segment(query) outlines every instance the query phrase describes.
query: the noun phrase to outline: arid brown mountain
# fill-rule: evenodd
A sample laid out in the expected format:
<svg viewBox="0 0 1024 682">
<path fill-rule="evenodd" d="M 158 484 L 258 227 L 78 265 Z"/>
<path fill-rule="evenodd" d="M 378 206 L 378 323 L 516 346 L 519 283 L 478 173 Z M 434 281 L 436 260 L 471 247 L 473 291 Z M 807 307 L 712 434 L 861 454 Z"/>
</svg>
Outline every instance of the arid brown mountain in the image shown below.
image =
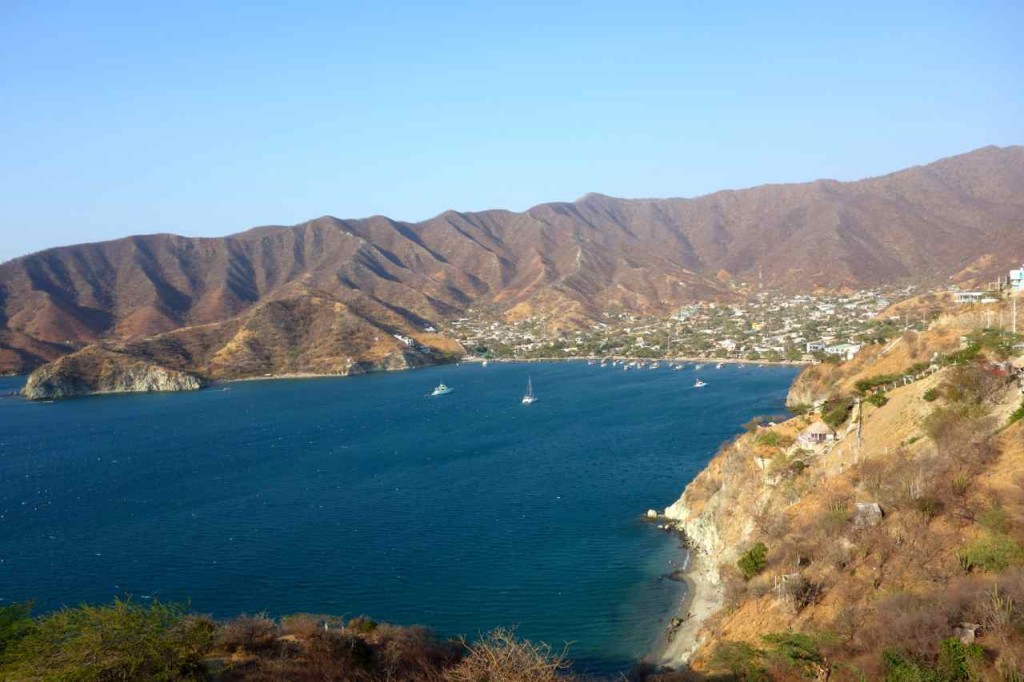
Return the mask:
<svg viewBox="0 0 1024 682">
<path fill-rule="evenodd" d="M 421 223 L 399 222 L 380 216 L 352 221 L 325 217 L 292 227 L 263 227 L 220 239 L 153 235 L 46 250 L 0 265 L 0 372 L 22 372 L 89 344 L 101 342 L 166 365 L 214 377 L 284 371 L 347 372 L 351 368 L 416 364 L 457 350 L 445 339 L 422 332 L 478 304 L 512 316 L 544 311 L 569 323 L 589 318 L 615 305 L 638 311 L 663 311 L 689 300 L 738 296 L 736 282 L 760 282 L 767 287 L 805 289 L 868 285 L 911 279 L 985 276 L 1017 263 L 1024 254 L 1024 147 L 988 148 L 877 178 L 848 183 L 825 181 L 720 192 L 695 199 L 626 200 L 590 194 L 573 203 L 543 204 L 521 213 L 496 210 L 473 213 L 448 212 Z M 408 345 L 393 335 L 415 336 L 418 344 Z"/>
</svg>

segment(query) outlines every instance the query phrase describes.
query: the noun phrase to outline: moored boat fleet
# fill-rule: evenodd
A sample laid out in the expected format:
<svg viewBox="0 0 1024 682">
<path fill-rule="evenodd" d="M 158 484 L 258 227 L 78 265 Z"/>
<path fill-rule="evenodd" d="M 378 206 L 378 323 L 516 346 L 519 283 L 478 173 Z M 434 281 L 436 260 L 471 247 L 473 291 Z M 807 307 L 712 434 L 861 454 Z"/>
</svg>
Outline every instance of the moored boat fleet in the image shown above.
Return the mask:
<svg viewBox="0 0 1024 682">
<path fill-rule="evenodd" d="M 643 360 L 626 360 L 604 359 L 599 361 L 591 359 L 586 364 L 591 365 L 598 365 L 602 368 L 613 367 L 621 367 L 623 371 L 636 370 L 656 370 L 662 366 L 661 362 L 656 360 L 647 361 Z M 530 405 L 538 400 L 532 386 L 532 375 L 528 379 L 526 392 L 521 400 L 521 404 Z M 427 397 L 437 397 L 452 393 L 452 388 L 441 382 Z M 674 371 L 682 370 L 687 368 L 687 363 L 672 362 L 666 361 L 667 368 Z M 697 376 L 693 388 L 704 388 L 709 384 Z M 692 370 L 697 371 L 704 369 L 705 364 L 693 364 Z M 723 365 L 722 361 L 714 365 L 714 369 L 721 369 Z M 484 361 L 481 366 L 486 367 L 488 362 Z M 742 364 L 737 366 L 742 369 Z"/>
</svg>

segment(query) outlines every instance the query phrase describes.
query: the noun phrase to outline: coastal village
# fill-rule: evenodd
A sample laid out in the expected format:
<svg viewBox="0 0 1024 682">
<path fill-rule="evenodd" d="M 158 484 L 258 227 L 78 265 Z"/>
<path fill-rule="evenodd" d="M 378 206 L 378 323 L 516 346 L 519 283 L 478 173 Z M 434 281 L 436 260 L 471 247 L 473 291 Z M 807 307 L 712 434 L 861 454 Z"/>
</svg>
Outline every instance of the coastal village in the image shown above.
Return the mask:
<svg viewBox="0 0 1024 682">
<path fill-rule="evenodd" d="M 539 316 L 508 323 L 483 310 L 471 310 L 468 316 L 452 321 L 447 332 L 458 339 L 468 354 L 486 358 L 517 359 L 559 359 L 572 357 L 657 359 L 678 358 L 701 360 L 767 362 L 799 362 L 832 361 L 852 358 L 864 344 L 892 336 L 895 330 L 921 330 L 928 324 L 928 313 L 889 319 L 876 319 L 892 302 L 914 294 L 914 288 L 872 289 L 843 294 L 798 294 L 758 293 L 739 303 L 698 302 L 681 308 L 670 316 L 645 316 L 623 312 L 603 312 L 603 319 L 575 332 L 555 328 L 549 316 Z"/>
</svg>

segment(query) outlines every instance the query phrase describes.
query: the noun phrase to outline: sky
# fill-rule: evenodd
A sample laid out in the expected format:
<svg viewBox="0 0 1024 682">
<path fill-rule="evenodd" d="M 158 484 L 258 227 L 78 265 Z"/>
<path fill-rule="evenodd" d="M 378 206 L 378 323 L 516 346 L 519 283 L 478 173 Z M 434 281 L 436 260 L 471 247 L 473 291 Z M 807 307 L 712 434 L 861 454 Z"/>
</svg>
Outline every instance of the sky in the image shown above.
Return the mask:
<svg viewBox="0 0 1024 682">
<path fill-rule="evenodd" d="M 292 224 L 327 214 L 351 219 L 381 213 L 400 220 L 423 220 L 446 210 L 523 209 L 547 201 L 571 201 L 590 191 L 625 197 L 695 196 L 721 189 L 828 178 L 851 181 L 987 146 L 1024 144 L 1024 2 L 722 2 L 650 1 L 380 1 L 122 3 L 1 0 L 0 5 L 0 261 L 53 246 L 159 232 L 215 237 L 266 224 Z"/>
</svg>

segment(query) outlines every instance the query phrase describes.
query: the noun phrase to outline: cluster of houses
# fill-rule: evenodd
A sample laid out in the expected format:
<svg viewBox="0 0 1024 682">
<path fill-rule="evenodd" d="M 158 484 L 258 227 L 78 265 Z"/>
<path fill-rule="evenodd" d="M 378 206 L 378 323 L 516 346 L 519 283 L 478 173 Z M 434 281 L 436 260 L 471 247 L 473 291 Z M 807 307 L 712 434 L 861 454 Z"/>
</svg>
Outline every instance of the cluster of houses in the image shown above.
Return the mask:
<svg viewBox="0 0 1024 682">
<path fill-rule="evenodd" d="M 465 317 L 449 322 L 449 332 L 467 348 L 494 357 L 567 357 L 572 356 L 675 357 L 764 361 L 781 360 L 815 360 L 827 355 L 847 359 L 853 357 L 878 325 L 877 316 L 895 297 L 904 298 L 910 291 L 873 289 L 845 294 L 797 295 L 762 292 L 736 303 L 700 302 L 685 306 L 669 318 L 608 311 L 587 328 L 566 330 L 550 315 L 542 314 L 512 321 L 502 319 L 492 310 L 471 310 Z"/>
</svg>

